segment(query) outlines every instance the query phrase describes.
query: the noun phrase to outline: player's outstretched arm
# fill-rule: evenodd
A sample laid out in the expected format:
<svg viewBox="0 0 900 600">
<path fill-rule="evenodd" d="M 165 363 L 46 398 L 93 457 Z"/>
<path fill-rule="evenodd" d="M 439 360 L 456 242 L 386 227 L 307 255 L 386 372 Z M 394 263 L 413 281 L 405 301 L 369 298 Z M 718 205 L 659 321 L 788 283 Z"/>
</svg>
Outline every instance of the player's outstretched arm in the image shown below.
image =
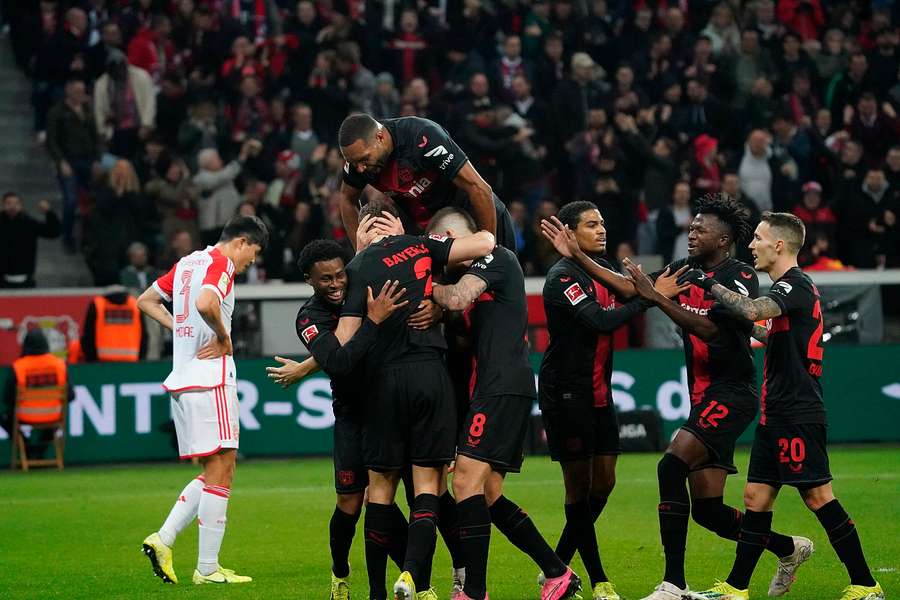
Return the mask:
<svg viewBox="0 0 900 600">
<path fill-rule="evenodd" d="M 480 229 L 496 234 L 496 210 L 494 205 L 492 188 L 480 175 L 468 159 L 454 178 L 453 183 L 467 194 L 470 200 L 474 220 Z"/>
<path fill-rule="evenodd" d="M 456 263 L 471 260 L 485 256 L 491 253 L 496 245 L 494 235 L 487 231 L 480 231 L 473 234 L 454 239 L 449 252 L 448 263 Z"/>
<path fill-rule="evenodd" d="M 482 294 L 487 287 L 487 282 L 483 279 L 474 275 L 466 274 L 456 283 L 452 285 L 434 285 L 433 290 L 433 297 L 436 302 L 448 310 L 455 311 L 460 311 L 464 310 Z"/>
<path fill-rule="evenodd" d="M 357 231 L 359 225 L 359 205 L 358 203 L 362 190 L 348 185 L 342 182 L 340 190 L 341 197 L 340 204 L 340 210 L 343 224 L 349 238 L 354 245 L 355 250 Z"/>
<path fill-rule="evenodd" d="M 781 315 L 783 311 L 777 302 L 770 297 L 764 296 L 753 299 L 731 290 L 720 284 L 715 279 L 708 277 L 701 269 L 692 269 L 682 274 L 677 283 L 690 283 L 708 291 L 726 308 L 734 314 L 753 322 L 773 318 Z"/>
<path fill-rule="evenodd" d="M 167 309 L 164 304 L 164 300 L 151 284 L 141 295 L 137 301 L 138 306 L 141 311 L 159 323 L 168 330 L 172 331 L 174 320 L 172 315 Z"/>
<path fill-rule="evenodd" d="M 267 376 L 282 387 L 287 388 L 308 376 L 320 370 L 319 365 L 312 355 L 300 363 L 296 361 L 278 356 L 273 358 L 282 365 L 278 367 L 266 367 Z"/>
</svg>

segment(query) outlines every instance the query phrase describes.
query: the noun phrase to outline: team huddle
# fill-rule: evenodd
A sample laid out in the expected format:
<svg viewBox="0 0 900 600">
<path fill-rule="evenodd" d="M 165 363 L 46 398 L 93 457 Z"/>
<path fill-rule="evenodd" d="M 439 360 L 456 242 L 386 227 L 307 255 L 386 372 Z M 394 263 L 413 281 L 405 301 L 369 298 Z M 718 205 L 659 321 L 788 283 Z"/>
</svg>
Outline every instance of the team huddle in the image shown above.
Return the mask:
<svg viewBox="0 0 900 600">
<path fill-rule="evenodd" d="M 516 256 L 510 214 L 446 132 L 434 122 L 414 117 L 376 121 L 367 115 L 351 115 L 340 127 L 339 142 L 345 161 L 341 214 L 357 254 L 352 259 L 336 241 L 317 240 L 304 247 L 298 265 L 315 293 L 296 314 L 296 333 L 311 356 L 301 363 L 282 358 L 268 372 L 273 381 L 287 387 L 319 369 L 332 379 L 336 507 L 329 523 L 332 599 L 350 598 L 349 551 L 362 510 L 369 599 L 388 599 L 386 569 L 388 558 L 402 571 L 389 596 L 397 600 L 438 598 L 430 580 L 437 536 L 443 537 L 453 563 L 451 600 L 488 599 L 488 556 L 492 525 L 537 565 L 541 600 L 572 598 L 585 586 L 594 600 L 620 599 L 601 561 L 594 524 L 611 498 L 620 444 L 612 396 L 613 332 L 647 309 L 656 306 L 682 329 L 692 410 L 658 464 L 660 534 L 666 561 L 661 583 L 643 600 L 748 599 L 750 578 L 764 550 L 779 558 L 768 596 L 787 594 L 799 568 L 814 553 L 811 540 L 772 531 L 772 509 L 781 486 L 793 486 L 822 524 L 851 581 L 840 600 L 882 600 L 885 595 L 868 568 L 854 523 L 832 493 L 821 384 L 823 320 L 818 290 L 795 262 L 805 234 L 801 220 L 785 213 L 766 213 L 754 232 L 740 205 L 722 193 L 701 198 L 689 232 L 689 257 L 648 275 L 626 258 L 623 276 L 604 260 L 607 224 L 593 203 L 572 201 L 541 227 L 562 258 L 548 272 L 543 291 L 549 338 L 537 385 L 528 359 L 526 283 Z M 244 583 L 252 580 L 218 564 L 239 436 L 236 373 L 230 338 L 235 276 L 249 266 L 268 241 L 265 225 L 255 217 L 236 217 L 224 228 L 219 243 L 183 258 L 139 298 L 141 310 L 174 332 L 174 369 L 166 380 L 182 458 L 200 457 L 204 472 L 185 487 L 162 526 L 142 543 L 156 576 L 177 584 L 171 553 L 177 535 L 197 518 L 200 532 L 194 583 Z M 502 491 L 506 474 L 520 472 L 528 424 L 535 398 L 539 404 L 552 460 L 561 464 L 566 525 L 553 549 L 524 509 Z M 724 580 L 703 591 L 691 591 L 683 572 L 689 519 L 737 545 L 734 567 Z M 760 413 L 751 455 L 742 511 L 723 503 L 725 478 L 734 472 L 735 443 Z M 766 344 L 764 380 L 758 393 L 750 337 Z M 734 245 L 750 243 L 756 269 L 731 257 Z M 392 200 L 358 204 L 364 187 L 371 186 Z M 759 297 L 756 270 L 768 272 L 774 285 Z M 585 567 L 585 582 L 568 566 L 577 551 Z M 408 511 L 395 501 L 402 480 Z"/>
</svg>

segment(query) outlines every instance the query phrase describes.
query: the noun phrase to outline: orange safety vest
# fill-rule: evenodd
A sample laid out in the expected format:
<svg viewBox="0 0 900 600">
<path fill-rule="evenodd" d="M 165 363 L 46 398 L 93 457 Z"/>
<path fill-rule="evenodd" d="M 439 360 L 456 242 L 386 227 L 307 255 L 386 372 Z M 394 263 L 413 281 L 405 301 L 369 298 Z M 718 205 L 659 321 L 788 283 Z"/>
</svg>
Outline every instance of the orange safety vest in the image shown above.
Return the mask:
<svg viewBox="0 0 900 600">
<path fill-rule="evenodd" d="M 65 361 L 51 354 L 46 354 L 25 356 L 18 359 L 12 365 L 16 377 L 17 389 L 16 415 L 19 423 L 30 424 L 62 421 L 64 404 L 67 397 L 67 373 Z"/>
<path fill-rule="evenodd" d="M 94 300 L 96 311 L 95 341 L 98 360 L 102 362 L 137 362 L 139 357 L 141 338 L 141 328 L 140 315 L 136 299 L 130 295 L 125 304 L 114 304 L 102 296 L 97 296 Z"/>
<path fill-rule="evenodd" d="M 81 349 L 80 339 L 76 338 L 67 343 L 67 356 L 66 360 L 67 364 L 78 364 L 84 362 L 84 356 Z"/>
</svg>

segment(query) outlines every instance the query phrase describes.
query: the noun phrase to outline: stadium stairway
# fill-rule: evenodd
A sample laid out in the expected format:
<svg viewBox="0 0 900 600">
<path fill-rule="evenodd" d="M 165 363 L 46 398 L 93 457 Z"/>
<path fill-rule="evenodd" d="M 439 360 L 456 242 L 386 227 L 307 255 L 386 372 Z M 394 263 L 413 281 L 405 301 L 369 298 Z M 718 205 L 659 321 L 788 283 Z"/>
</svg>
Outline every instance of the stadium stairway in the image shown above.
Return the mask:
<svg viewBox="0 0 900 600">
<path fill-rule="evenodd" d="M 45 148 L 36 144 L 33 128 L 33 111 L 30 103 L 31 83 L 16 67 L 9 44 L 8 39 L 0 39 L 0 193 L 14 191 L 20 194 L 27 212 L 38 217 L 37 204 L 42 199 L 47 199 L 60 217 L 62 205 L 59 188 L 52 163 Z M 60 239 L 40 239 L 39 244 L 36 278 L 39 287 L 88 286 L 92 284 L 92 278 L 81 254 L 69 255 L 65 253 Z"/>
</svg>

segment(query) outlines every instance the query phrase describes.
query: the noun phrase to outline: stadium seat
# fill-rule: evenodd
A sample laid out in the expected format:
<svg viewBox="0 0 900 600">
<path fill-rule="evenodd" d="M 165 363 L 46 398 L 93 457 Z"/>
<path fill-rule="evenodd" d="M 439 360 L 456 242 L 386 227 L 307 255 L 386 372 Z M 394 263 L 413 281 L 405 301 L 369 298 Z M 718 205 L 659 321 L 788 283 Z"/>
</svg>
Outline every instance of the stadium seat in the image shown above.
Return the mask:
<svg viewBox="0 0 900 600">
<path fill-rule="evenodd" d="M 19 465 L 23 471 L 28 471 L 29 467 L 46 466 L 56 466 L 59 471 L 64 469 L 65 424 L 67 389 L 65 385 L 59 386 L 35 387 L 17 387 L 16 401 L 13 425 L 11 432 L 12 438 L 11 442 L 12 453 L 10 465 L 14 471 Z M 40 430 L 53 430 L 54 458 L 29 459 L 26 450 L 26 439 L 22 431 L 24 425 L 30 426 L 33 432 Z"/>
</svg>

